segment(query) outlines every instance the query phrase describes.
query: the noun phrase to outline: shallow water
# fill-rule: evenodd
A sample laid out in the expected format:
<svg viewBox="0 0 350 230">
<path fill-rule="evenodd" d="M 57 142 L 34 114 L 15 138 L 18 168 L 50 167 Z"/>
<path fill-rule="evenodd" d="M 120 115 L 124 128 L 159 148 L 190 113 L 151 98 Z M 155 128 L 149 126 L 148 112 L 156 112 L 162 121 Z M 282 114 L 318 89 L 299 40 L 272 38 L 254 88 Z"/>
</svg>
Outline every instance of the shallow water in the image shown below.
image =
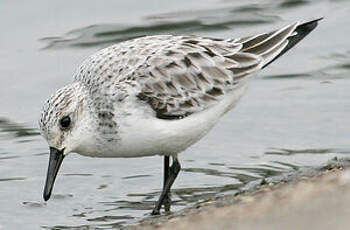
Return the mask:
<svg viewBox="0 0 350 230">
<path fill-rule="evenodd" d="M 153 157 L 138 159 L 93 159 L 71 154 L 65 161 L 57 179 L 52 199 L 46 203 L 42 201 L 42 191 L 48 162 L 47 143 L 38 135 L 37 122 L 42 102 L 58 88 L 71 81 L 72 74 L 85 57 L 99 49 L 113 43 L 144 35 L 161 34 L 195 34 L 216 37 L 238 37 L 269 30 L 302 19 L 325 16 L 319 27 L 294 49 L 260 73 L 260 77 L 253 81 L 248 92 L 237 107 L 222 118 L 220 123 L 201 141 L 180 155 L 183 168 L 173 190 L 173 210 L 178 210 L 211 197 L 233 192 L 248 183 L 260 179 L 303 167 L 317 166 L 336 156 L 348 156 L 350 152 L 350 99 L 350 61 L 349 28 L 350 2 L 345 0 L 295 0 L 235 1 L 231 0 L 171 1 L 138 1 L 134 0 L 104 1 L 78 0 L 69 2 L 36 0 L 38 1 L 2 1 L 0 9 L 0 24 L 2 29 L 0 59 L 0 229 L 87 229 L 91 227 L 100 229 L 117 228 L 133 222 L 149 214 L 160 191 L 162 179 L 162 157 Z"/>
</svg>

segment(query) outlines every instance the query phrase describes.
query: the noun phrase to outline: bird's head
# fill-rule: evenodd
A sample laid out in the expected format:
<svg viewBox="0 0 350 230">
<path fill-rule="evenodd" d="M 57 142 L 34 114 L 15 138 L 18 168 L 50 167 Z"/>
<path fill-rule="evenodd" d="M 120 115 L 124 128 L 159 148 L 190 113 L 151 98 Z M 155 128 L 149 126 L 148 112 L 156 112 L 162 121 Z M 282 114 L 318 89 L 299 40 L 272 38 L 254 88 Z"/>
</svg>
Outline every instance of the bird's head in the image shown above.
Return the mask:
<svg viewBox="0 0 350 230">
<path fill-rule="evenodd" d="M 72 83 L 60 89 L 52 96 L 47 100 L 43 107 L 39 123 L 41 135 L 47 140 L 50 151 L 50 157 L 46 181 L 43 196 L 45 201 L 49 199 L 51 194 L 55 179 L 64 157 L 70 153 L 78 150 L 80 146 L 87 142 L 91 127 L 91 117 L 87 111 L 86 98 L 83 87 L 78 83 Z"/>
</svg>

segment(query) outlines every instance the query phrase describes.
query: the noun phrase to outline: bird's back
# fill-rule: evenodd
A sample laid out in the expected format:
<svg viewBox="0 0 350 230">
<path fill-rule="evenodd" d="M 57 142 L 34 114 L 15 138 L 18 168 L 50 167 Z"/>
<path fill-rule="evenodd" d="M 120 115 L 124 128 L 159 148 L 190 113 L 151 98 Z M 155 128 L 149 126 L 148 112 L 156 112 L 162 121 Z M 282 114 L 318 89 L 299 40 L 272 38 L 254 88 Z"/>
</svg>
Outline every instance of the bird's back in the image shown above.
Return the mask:
<svg viewBox="0 0 350 230">
<path fill-rule="evenodd" d="M 288 50 L 309 33 L 317 24 L 318 19 L 305 23 L 296 23 L 271 32 L 238 39 L 219 39 L 194 36 L 176 36 L 168 35 L 148 36 L 120 43 L 104 49 L 89 57 L 79 68 L 74 79 L 85 84 L 88 88 L 93 98 L 99 102 L 95 104 L 112 103 L 116 101 L 121 101 L 132 92 L 138 99 L 147 103 L 151 106 L 158 118 L 167 119 L 178 119 L 206 109 L 210 107 L 223 99 L 227 93 L 243 85 L 250 76 L 270 63 Z"/>
</svg>

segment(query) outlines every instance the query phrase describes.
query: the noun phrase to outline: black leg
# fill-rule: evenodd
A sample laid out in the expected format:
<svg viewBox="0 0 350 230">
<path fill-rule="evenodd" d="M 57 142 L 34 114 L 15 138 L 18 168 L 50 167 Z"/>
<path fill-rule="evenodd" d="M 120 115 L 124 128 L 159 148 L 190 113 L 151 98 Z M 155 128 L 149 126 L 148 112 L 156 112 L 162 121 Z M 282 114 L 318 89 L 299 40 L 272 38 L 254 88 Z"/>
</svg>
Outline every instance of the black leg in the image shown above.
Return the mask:
<svg viewBox="0 0 350 230">
<path fill-rule="evenodd" d="M 165 189 L 167 181 L 169 177 L 170 170 L 169 166 L 170 162 L 170 157 L 168 156 L 164 156 L 164 175 L 163 186 L 163 190 Z M 171 201 L 171 192 L 169 191 L 166 195 L 163 202 L 164 208 L 166 212 L 170 211 Z"/>
<path fill-rule="evenodd" d="M 169 196 L 169 194 L 171 187 L 175 180 L 181 168 L 181 166 L 177 158 L 173 157 L 173 161 L 172 165 L 169 169 L 169 174 L 162 192 L 152 212 L 152 215 L 159 215 L 162 204 L 164 204 L 165 199 Z M 169 206 L 169 211 L 170 209 L 170 204 Z M 166 161 L 165 159 L 164 163 Z"/>
</svg>

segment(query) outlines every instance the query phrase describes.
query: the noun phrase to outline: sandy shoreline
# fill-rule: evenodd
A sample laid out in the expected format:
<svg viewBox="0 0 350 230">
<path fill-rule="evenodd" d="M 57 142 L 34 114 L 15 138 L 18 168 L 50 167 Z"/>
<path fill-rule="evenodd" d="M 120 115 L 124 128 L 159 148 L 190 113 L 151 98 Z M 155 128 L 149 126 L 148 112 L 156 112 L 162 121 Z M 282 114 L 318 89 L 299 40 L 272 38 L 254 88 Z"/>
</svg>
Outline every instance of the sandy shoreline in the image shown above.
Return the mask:
<svg viewBox="0 0 350 230">
<path fill-rule="evenodd" d="M 214 198 L 198 204 L 194 207 L 189 208 L 167 215 L 146 218 L 135 224 L 124 228 L 130 230 L 147 229 L 243 229 L 348 229 L 347 226 L 350 222 L 349 216 L 350 212 L 350 160 L 346 159 L 333 159 L 321 167 L 305 169 L 280 176 L 270 178 L 265 181 L 257 182 L 239 193 Z"/>
</svg>

